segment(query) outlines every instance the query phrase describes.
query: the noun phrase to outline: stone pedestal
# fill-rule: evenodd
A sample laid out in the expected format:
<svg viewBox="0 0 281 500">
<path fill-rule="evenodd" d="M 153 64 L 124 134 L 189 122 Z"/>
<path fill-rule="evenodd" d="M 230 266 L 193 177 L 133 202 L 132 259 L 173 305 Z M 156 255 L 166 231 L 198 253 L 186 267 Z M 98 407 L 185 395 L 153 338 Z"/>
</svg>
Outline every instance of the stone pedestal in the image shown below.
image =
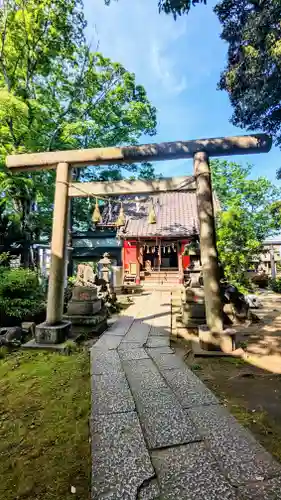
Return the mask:
<svg viewBox="0 0 281 500">
<path fill-rule="evenodd" d="M 38 344 L 50 345 L 51 344 L 60 344 L 64 342 L 69 335 L 71 328 L 71 321 L 63 321 L 57 325 L 49 325 L 46 321 L 36 326 L 35 333 L 35 342 Z"/>
<path fill-rule="evenodd" d="M 204 289 L 197 287 L 199 288 L 187 288 L 184 290 L 182 302 L 182 322 L 184 326 L 189 327 L 193 327 L 198 325 L 202 325 L 206 323 L 205 305 L 204 298 Z"/>
<path fill-rule="evenodd" d="M 107 314 L 105 310 L 102 306 L 102 301 L 97 298 L 97 286 L 90 287 L 84 286 L 75 286 L 73 289 L 72 297 L 69 303 L 68 302 L 67 313 L 64 315 L 64 319 L 70 321 L 72 325 L 71 334 L 71 338 L 87 337 L 93 334 L 99 335 L 101 333 L 107 328 Z"/>
<path fill-rule="evenodd" d="M 97 297 L 97 287 L 74 286 L 71 300 L 68 304 L 67 309 L 67 315 L 79 315 L 77 316 L 92 315 L 98 313 L 101 309 L 101 301 Z"/>
<path fill-rule="evenodd" d="M 70 338 L 77 339 L 82 338 L 87 338 L 92 335 L 99 335 L 104 332 L 107 328 L 107 314 L 105 310 L 101 310 L 99 313 L 91 316 L 87 315 L 65 315 L 64 318 L 69 320 L 72 325 L 70 336 Z"/>
</svg>

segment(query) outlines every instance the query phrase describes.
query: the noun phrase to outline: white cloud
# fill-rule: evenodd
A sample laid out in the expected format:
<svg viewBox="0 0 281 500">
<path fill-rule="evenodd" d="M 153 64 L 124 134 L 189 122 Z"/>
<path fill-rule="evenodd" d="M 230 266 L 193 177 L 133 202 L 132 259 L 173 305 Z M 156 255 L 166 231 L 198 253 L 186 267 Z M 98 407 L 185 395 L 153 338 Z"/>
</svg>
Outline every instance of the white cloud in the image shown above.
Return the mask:
<svg viewBox="0 0 281 500">
<path fill-rule="evenodd" d="M 164 90 L 168 93 L 175 94 L 179 94 L 186 89 L 186 80 L 184 76 L 176 76 L 176 65 L 172 57 L 167 56 L 164 49 L 155 41 L 152 47 L 151 55 L 150 60 L 152 71 L 155 77 L 156 81 L 160 82 Z"/>
<path fill-rule="evenodd" d="M 178 94 L 185 90 L 186 85 L 184 76 L 181 72 L 181 68 L 177 61 L 175 50 L 171 50 L 171 45 L 185 35 L 186 27 L 186 19 L 180 19 L 176 24 L 171 16 L 159 15 L 156 0 L 125 0 L 113 1 L 109 7 L 105 6 L 103 0 L 85 0 L 85 11 L 88 22 L 88 36 L 90 40 L 98 38 L 100 50 L 106 55 L 121 63 L 129 70 L 136 73 L 138 81 L 146 87 L 151 95 L 151 98 L 159 96 L 159 92 Z"/>
</svg>

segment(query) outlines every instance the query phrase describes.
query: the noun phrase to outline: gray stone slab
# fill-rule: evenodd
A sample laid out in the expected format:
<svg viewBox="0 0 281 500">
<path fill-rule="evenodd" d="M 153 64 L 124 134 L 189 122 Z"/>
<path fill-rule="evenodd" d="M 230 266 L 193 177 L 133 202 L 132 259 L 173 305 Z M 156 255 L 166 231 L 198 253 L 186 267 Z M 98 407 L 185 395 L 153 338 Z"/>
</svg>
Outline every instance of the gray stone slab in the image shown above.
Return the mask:
<svg viewBox="0 0 281 500">
<path fill-rule="evenodd" d="M 178 369 L 185 369 L 185 363 L 178 355 L 174 354 L 166 354 L 155 352 L 152 348 L 149 354 L 161 372 L 161 370 Z"/>
<path fill-rule="evenodd" d="M 144 343 L 142 341 L 140 342 L 128 342 L 122 341 L 119 346 L 118 349 L 118 351 L 125 350 L 125 351 L 130 350 L 143 348 Z"/>
<path fill-rule="evenodd" d="M 170 345 L 170 338 L 165 336 L 156 336 L 154 337 L 150 335 L 146 343 L 146 347 L 150 348 L 157 347 L 169 347 Z"/>
<path fill-rule="evenodd" d="M 155 475 L 143 437 L 136 413 L 130 413 L 104 416 L 98 419 L 92 420 L 92 453 L 93 457 L 92 474 L 92 500 L 122 500 L 136 500 L 138 491 L 145 481 L 152 479 Z"/>
<path fill-rule="evenodd" d="M 157 336 L 163 336 L 168 337 L 170 336 L 170 332 L 169 330 L 162 327 L 160 327 L 152 326 L 150 333 L 150 336 L 154 337 Z"/>
<path fill-rule="evenodd" d="M 144 485 L 139 489 L 138 493 L 137 500 L 160 500 L 160 491 L 159 486 L 156 479 L 152 479 L 149 483 Z"/>
<path fill-rule="evenodd" d="M 126 316 L 124 317 L 120 317 L 106 332 L 107 334 L 121 336 L 125 336 L 128 331 L 131 327 L 134 321 L 134 317 L 132 316 Z"/>
<path fill-rule="evenodd" d="M 174 392 L 184 408 L 191 408 L 195 406 L 218 404 L 218 400 L 210 390 L 196 377 L 191 370 L 186 367 L 183 369 L 162 370 L 161 372 Z"/>
<path fill-rule="evenodd" d="M 131 388 L 137 390 L 141 389 L 145 389 L 155 387 L 163 387 L 167 386 L 163 378 L 160 374 L 157 368 L 151 359 L 142 359 L 138 360 L 132 360 L 124 361 L 123 364 L 124 369 Z"/>
<path fill-rule="evenodd" d="M 128 332 L 126 334 L 124 341 L 129 342 L 141 341 L 145 343 L 148 337 L 151 327 L 151 325 L 147 323 L 144 323 L 140 320 L 135 320 Z"/>
<path fill-rule="evenodd" d="M 113 335 L 107 334 L 103 334 L 95 344 L 95 347 L 101 350 L 112 350 L 117 349 L 117 348 L 120 344 L 123 338 L 122 336 Z"/>
<path fill-rule="evenodd" d="M 107 374 L 97 375 L 93 375 L 91 380 L 92 386 L 92 415 L 94 416 L 104 414 L 117 413 L 133 411 L 135 407 L 134 401 L 127 381 L 124 372 L 112 374 L 112 372 Z"/>
<path fill-rule="evenodd" d="M 116 329 L 116 330 L 109 328 L 111 329 L 107 329 L 104 333 L 104 335 L 107 335 L 121 337 L 123 339 L 125 337 L 125 333 L 124 332 L 123 334 L 121 329 Z"/>
<path fill-rule="evenodd" d="M 142 359 L 148 359 L 149 357 L 145 350 L 142 348 L 138 348 L 138 347 L 134 349 L 124 350 L 119 350 L 120 359 L 123 361 L 127 360 Z"/>
<path fill-rule="evenodd" d="M 156 387 L 146 390 L 140 389 L 136 391 L 133 389 L 133 395 L 136 405 L 139 417 L 149 449 L 153 449 L 172 446 L 196 441 L 200 440 L 200 436 L 192 421 L 185 412 L 169 387 Z"/>
<path fill-rule="evenodd" d="M 155 352 L 155 353 L 164 354 L 173 354 L 174 352 L 174 350 L 170 347 L 169 347 L 163 346 L 165 347 L 160 347 L 146 348 L 146 352 L 147 351 L 149 355 Z"/>
<path fill-rule="evenodd" d="M 266 481 L 260 481 L 254 484 L 250 484 L 240 488 L 238 488 L 239 495 L 239 499 L 244 500 L 281 500 L 281 477 L 277 477 Z"/>
<path fill-rule="evenodd" d="M 161 500 L 236 500 L 236 495 L 235 490 L 226 480 L 212 456 L 206 449 L 203 443 L 193 443 L 163 450 L 153 451 L 151 456 L 153 464 L 155 468 L 160 486 L 160 495 Z"/>
<path fill-rule="evenodd" d="M 230 415 L 228 411 L 219 405 L 195 408 L 188 411 L 188 412 L 203 437 L 208 440 L 208 444 L 209 448 L 222 468 L 223 468 L 231 483 L 235 485 L 240 485 L 249 481 L 256 481 L 260 479 L 270 478 L 276 475 L 281 475 L 281 466 L 273 458 L 255 439 L 252 435 L 238 423 L 234 417 Z"/>
<path fill-rule="evenodd" d="M 95 343 L 94 347 L 92 347 L 90 355 L 91 355 L 91 373 L 94 374 L 112 373 L 119 372 L 123 370 L 119 356 L 117 351 L 113 350 L 105 351 L 97 348 Z"/>
</svg>

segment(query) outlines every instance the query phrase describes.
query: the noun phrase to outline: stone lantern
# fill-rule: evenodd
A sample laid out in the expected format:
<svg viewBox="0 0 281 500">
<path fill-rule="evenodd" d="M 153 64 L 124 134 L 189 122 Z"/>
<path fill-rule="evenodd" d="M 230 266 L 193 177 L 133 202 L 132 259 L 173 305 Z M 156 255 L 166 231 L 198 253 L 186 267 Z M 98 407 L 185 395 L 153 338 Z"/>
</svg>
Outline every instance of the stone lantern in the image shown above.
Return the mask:
<svg viewBox="0 0 281 500">
<path fill-rule="evenodd" d="M 108 284 L 109 282 L 109 277 L 111 261 L 109 257 L 109 253 L 105 252 L 103 255 L 102 259 L 99 260 L 99 264 L 101 265 L 101 276 Z"/>
</svg>

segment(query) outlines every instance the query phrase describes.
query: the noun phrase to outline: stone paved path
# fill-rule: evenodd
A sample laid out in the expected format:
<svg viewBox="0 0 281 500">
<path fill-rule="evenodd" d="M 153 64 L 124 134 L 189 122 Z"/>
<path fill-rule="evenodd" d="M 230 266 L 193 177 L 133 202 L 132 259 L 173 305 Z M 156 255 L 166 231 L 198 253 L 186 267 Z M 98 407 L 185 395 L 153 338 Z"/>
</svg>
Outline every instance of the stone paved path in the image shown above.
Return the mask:
<svg viewBox="0 0 281 500">
<path fill-rule="evenodd" d="M 262 447 L 219 403 L 215 396 L 194 374 L 170 347 L 170 293 L 153 292 L 137 299 L 108 331 L 104 333 L 91 350 L 92 388 L 92 416 L 91 421 L 92 443 L 92 500 L 235 500 L 281 500 L 281 467 Z"/>
</svg>

